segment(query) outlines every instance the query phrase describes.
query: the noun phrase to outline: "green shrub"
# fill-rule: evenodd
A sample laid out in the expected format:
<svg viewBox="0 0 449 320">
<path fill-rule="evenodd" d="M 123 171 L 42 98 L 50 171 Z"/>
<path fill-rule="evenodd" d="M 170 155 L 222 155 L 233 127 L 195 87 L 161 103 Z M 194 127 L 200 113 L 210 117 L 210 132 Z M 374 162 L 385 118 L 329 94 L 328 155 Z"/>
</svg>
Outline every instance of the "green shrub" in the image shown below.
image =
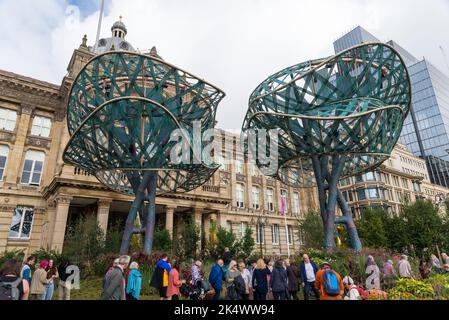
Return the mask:
<svg viewBox="0 0 449 320">
<path fill-rule="evenodd" d="M 105 249 L 105 240 L 104 233 L 99 224 L 95 216 L 88 216 L 86 217 L 81 217 L 70 231 L 65 243 L 64 250 L 64 254 L 76 265 L 87 274 L 91 274 L 94 265 Z"/>
<path fill-rule="evenodd" d="M 445 275 L 432 275 L 430 278 L 425 280 L 425 283 L 430 284 L 434 290 L 436 299 L 441 300 L 449 300 L 449 276 Z"/>
<path fill-rule="evenodd" d="M 324 233 L 323 222 L 319 213 L 312 211 L 307 213 L 304 219 L 299 226 L 304 239 L 304 245 L 309 248 L 319 248 L 319 249 L 323 248 L 324 241 L 323 237 Z"/>
<path fill-rule="evenodd" d="M 240 258 L 246 258 L 251 257 L 252 254 L 255 248 L 255 241 L 253 237 L 253 231 L 251 228 L 247 228 L 243 237 L 240 242 L 240 252 L 239 254 Z"/>
<path fill-rule="evenodd" d="M 430 299 L 434 298 L 435 294 L 434 290 L 431 284 L 421 281 L 410 279 L 400 279 L 396 284 L 396 285 L 389 293 L 389 298 L 393 300 L 423 300 Z"/>
<path fill-rule="evenodd" d="M 198 258 L 198 246 L 200 239 L 200 230 L 191 217 L 184 223 L 184 227 L 181 233 L 181 236 L 177 239 L 175 249 L 175 254 L 179 257 L 181 261 L 184 261 Z"/>
<path fill-rule="evenodd" d="M 166 229 L 159 231 L 154 234 L 154 250 L 159 251 L 163 251 L 168 253 L 172 251 L 172 242 L 170 232 Z"/>
<path fill-rule="evenodd" d="M 104 245 L 105 252 L 111 253 L 112 252 L 119 252 L 120 250 L 121 243 L 123 236 L 123 227 L 121 223 L 116 223 L 108 229 L 106 236 L 105 247 Z"/>
<path fill-rule="evenodd" d="M 23 250 L 15 250 L 13 251 L 7 251 L 1 254 L 0 257 L 0 267 L 7 261 L 12 260 L 16 260 L 20 262 L 24 261 L 25 257 L 24 252 Z"/>
<path fill-rule="evenodd" d="M 69 259 L 66 256 L 55 251 L 48 251 L 44 249 L 40 249 L 40 250 L 33 253 L 32 256 L 36 257 L 36 261 L 37 265 L 40 261 L 47 260 L 54 260 L 55 265 L 57 266 L 61 263 Z"/>
</svg>

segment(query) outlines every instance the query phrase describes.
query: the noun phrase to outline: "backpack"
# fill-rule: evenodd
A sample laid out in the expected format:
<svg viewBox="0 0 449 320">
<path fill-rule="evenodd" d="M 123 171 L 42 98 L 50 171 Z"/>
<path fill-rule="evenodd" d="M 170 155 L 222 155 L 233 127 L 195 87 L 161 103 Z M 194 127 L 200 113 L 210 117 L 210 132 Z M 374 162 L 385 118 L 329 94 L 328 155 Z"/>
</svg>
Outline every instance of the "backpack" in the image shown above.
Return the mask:
<svg viewBox="0 0 449 320">
<path fill-rule="evenodd" d="M 236 276 L 238 277 L 234 278 L 234 282 L 235 288 L 237 292 L 239 295 L 243 295 L 246 294 L 246 285 L 244 280 L 242 276 Z"/>
<path fill-rule="evenodd" d="M 323 275 L 324 289 L 325 293 L 329 296 L 334 297 L 340 295 L 340 287 L 338 281 L 338 279 L 336 273 L 332 270 L 326 270 Z"/>
<path fill-rule="evenodd" d="M 19 291 L 18 287 L 22 281 L 22 278 L 18 278 L 16 281 L 12 282 L 0 282 L 0 301 L 14 300 L 18 300 L 20 299 L 19 295 Z"/>
</svg>

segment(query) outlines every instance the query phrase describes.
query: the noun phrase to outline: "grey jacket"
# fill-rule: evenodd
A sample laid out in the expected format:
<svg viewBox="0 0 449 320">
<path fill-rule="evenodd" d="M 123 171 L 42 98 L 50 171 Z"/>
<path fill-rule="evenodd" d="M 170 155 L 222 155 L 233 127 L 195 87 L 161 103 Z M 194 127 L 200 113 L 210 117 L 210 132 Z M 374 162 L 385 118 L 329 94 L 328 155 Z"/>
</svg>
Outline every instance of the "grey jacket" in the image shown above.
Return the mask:
<svg viewBox="0 0 449 320">
<path fill-rule="evenodd" d="M 109 275 L 106 280 L 102 297 L 102 300 L 125 300 L 124 289 L 125 281 L 123 272 L 120 267 L 114 267 L 113 271 Z"/>
</svg>

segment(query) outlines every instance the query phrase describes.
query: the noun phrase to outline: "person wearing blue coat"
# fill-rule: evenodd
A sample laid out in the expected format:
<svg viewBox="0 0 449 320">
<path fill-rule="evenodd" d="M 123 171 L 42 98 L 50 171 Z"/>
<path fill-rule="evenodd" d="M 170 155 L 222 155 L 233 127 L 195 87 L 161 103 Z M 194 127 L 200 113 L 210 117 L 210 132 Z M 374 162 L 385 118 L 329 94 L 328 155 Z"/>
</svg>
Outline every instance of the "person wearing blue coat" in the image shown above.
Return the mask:
<svg viewBox="0 0 449 320">
<path fill-rule="evenodd" d="M 271 275 L 271 271 L 267 267 L 263 259 L 258 260 L 256 268 L 253 273 L 252 282 L 252 287 L 254 291 L 254 300 L 263 301 L 267 300 L 267 296 L 269 288 L 268 280 L 268 276 Z"/>
<path fill-rule="evenodd" d="M 131 270 L 128 277 L 126 289 L 126 296 L 127 300 L 139 300 L 141 291 L 142 281 L 142 277 L 141 273 L 138 269 L 139 267 L 137 263 L 133 262 L 130 266 L 130 270 Z"/>
<path fill-rule="evenodd" d="M 304 254 L 303 258 L 303 262 L 301 264 L 300 269 L 301 281 L 304 288 L 304 299 L 309 300 L 310 291 L 313 291 L 317 300 L 319 300 L 320 296 L 319 291 L 315 286 L 316 275 L 318 271 L 318 267 L 315 262 L 311 260 L 307 254 Z"/>
<path fill-rule="evenodd" d="M 286 269 L 285 269 L 283 260 L 276 261 L 276 263 L 271 276 L 270 285 L 272 289 L 274 300 L 287 300 L 288 284 L 288 277 Z"/>
<path fill-rule="evenodd" d="M 213 298 L 213 300 L 217 301 L 220 300 L 223 282 L 224 272 L 223 273 L 224 261 L 220 258 L 215 265 L 213 267 L 209 276 L 209 281 L 211 285 L 214 289 L 215 290 L 215 294 Z"/>
</svg>

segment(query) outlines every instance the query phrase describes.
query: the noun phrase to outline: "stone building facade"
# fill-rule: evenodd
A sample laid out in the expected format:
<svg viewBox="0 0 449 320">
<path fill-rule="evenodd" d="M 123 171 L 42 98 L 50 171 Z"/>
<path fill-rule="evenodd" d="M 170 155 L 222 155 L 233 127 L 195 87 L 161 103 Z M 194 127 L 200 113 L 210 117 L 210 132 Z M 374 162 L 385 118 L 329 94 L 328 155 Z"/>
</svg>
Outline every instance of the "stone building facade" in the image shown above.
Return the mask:
<svg viewBox="0 0 449 320">
<path fill-rule="evenodd" d="M 98 182 L 96 178 L 77 168 L 64 164 L 63 159 L 64 150 L 69 140 L 66 118 L 67 99 L 72 82 L 85 64 L 98 53 L 109 50 L 135 50 L 124 40 L 128 30 L 121 21 L 114 24 L 112 38 L 102 39 L 93 47 L 88 47 L 86 38 L 74 52 L 61 86 L 0 70 L 0 252 L 20 249 L 29 254 L 41 248 L 62 251 L 68 227 L 80 216 L 87 213 L 96 215 L 99 224 L 106 233 L 112 224 L 125 220 L 133 199 L 127 196 L 113 192 Z M 237 161 L 240 152 L 232 148 L 233 159 L 218 170 L 209 183 L 188 194 L 169 194 L 157 198 L 157 222 L 159 227 L 168 229 L 175 240 L 186 218 L 192 217 L 201 230 L 204 247 L 213 224 L 233 231 L 237 236 L 241 236 L 246 228 L 251 227 L 259 248 L 267 255 L 286 255 L 289 247 L 293 253 L 300 250 L 300 239 L 298 222 L 304 212 L 316 206 L 316 193 L 287 187 L 275 181 L 265 178 L 248 163 Z M 288 211 L 285 219 L 280 213 L 282 195 L 286 196 Z M 154 47 L 148 54 L 160 58 Z M 233 136 L 234 142 L 238 140 L 238 136 Z"/>
<path fill-rule="evenodd" d="M 425 160 L 415 156 L 402 144 L 398 144 L 389 160 L 388 160 L 379 168 L 373 172 L 345 179 L 340 182 L 340 187 L 354 214 L 359 219 L 364 207 L 381 207 L 386 209 L 392 214 L 398 214 L 403 206 L 408 203 L 412 203 L 419 199 L 427 199 L 439 205 L 442 211 L 446 210 L 445 203 L 449 196 L 449 189 L 431 183 L 429 177 L 426 162 Z"/>
</svg>

